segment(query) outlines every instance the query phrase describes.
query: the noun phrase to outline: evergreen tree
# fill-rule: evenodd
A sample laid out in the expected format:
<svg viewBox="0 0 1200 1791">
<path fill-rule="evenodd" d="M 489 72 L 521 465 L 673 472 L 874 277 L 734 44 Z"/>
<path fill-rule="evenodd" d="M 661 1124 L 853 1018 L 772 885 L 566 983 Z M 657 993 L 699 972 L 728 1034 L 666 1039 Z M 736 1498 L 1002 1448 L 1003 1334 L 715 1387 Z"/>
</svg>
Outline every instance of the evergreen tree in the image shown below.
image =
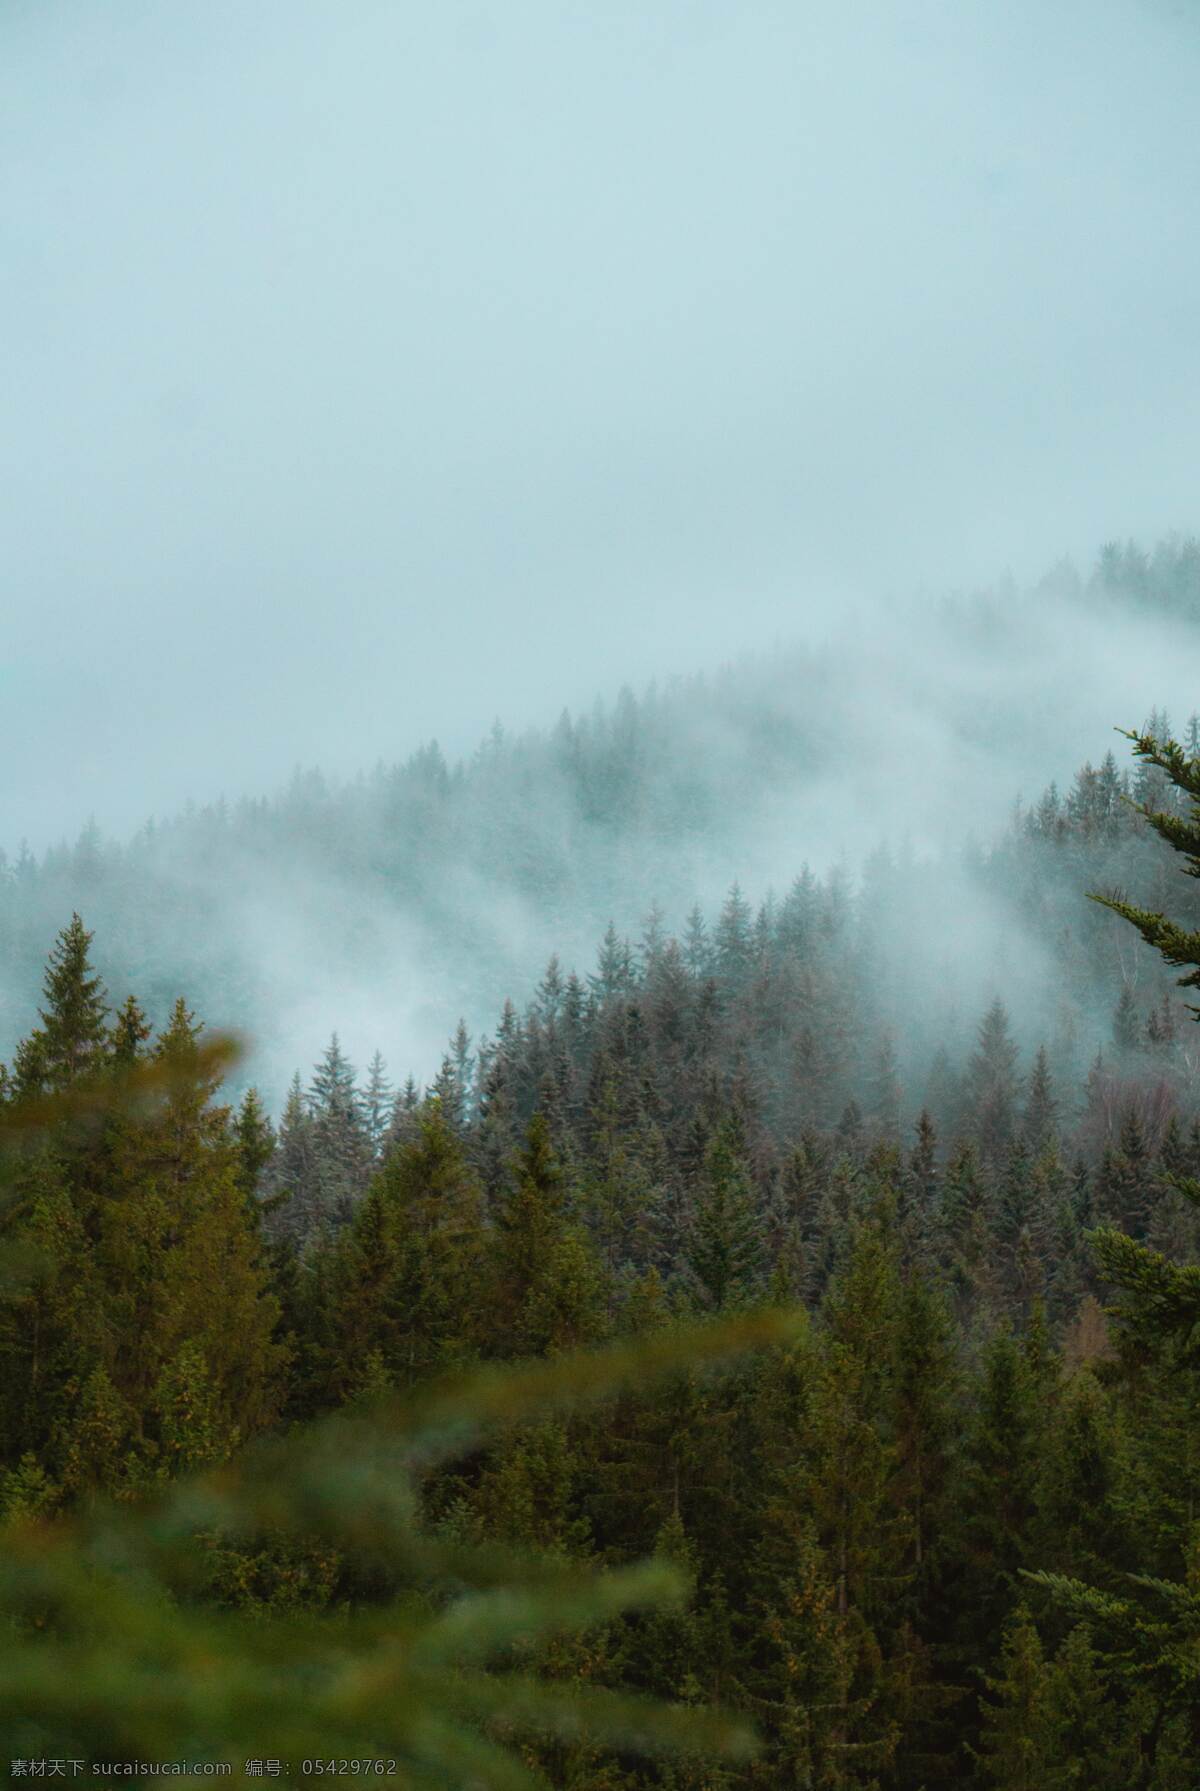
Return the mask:
<svg viewBox="0 0 1200 1791">
<path fill-rule="evenodd" d="M 1112 1028 L 1112 1041 L 1119 1058 L 1127 1061 L 1138 1051 L 1141 1041 L 1141 1024 L 1135 1000 L 1131 989 L 1126 983 L 1123 987 L 1113 1015 Z"/>
<path fill-rule="evenodd" d="M 1055 1097 L 1045 1046 L 1039 1046 L 1029 1080 L 1023 1119 L 1023 1133 L 1026 1144 L 1033 1158 L 1039 1157 L 1056 1143 L 1058 1103 Z"/>
<path fill-rule="evenodd" d="M 259 1190 L 276 1148 L 275 1132 L 257 1089 L 252 1086 L 245 1093 L 232 1129 L 237 1153 L 239 1181 L 251 1209 L 257 1213 Z"/>
<path fill-rule="evenodd" d="M 152 1030 L 136 997 L 130 994 L 117 1013 L 109 1040 L 113 1066 L 127 1071 L 144 1058 L 146 1045 Z"/>
<path fill-rule="evenodd" d="M 978 1047 L 968 1066 L 967 1097 L 973 1131 L 985 1162 L 997 1164 L 1002 1160 L 1013 1135 L 1018 1087 L 1016 1072 L 1017 1048 L 1010 1036 L 1007 1012 L 998 997 L 988 1009 L 979 1027 Z"/>
<path fill-rule="evenodd" d="M 734 1120 L 726 1119 L 719 1127 L 706 1153 L 703 1182 L 697 1197 L 686 1248 L 688 1265 L 706 1305 L 718 1310 L 752 1293 L 758 1287 L 764 1264 L 761 1226 L 755 1211 L 751 1181 L 744 1155 L 740 1128 Z"/>
<path fill-rule="evenodd" d="M 272 1159 L 266 1183 L 266 1190 L 272 1206 L 271 1228 L 274 1235 L 300 1245 L 318 1233 L 323 1221 L 316 1157 L 315 1125 L 304 1098 L 300 1077 L 297 1071 L 290 1084 L 279 1126 L 277 1147 Z"/>
<path fill-rule="evenodd" d="M 693 908 L 688 917 L 683 948 L 684 961 L 690 974 L 697 979 L 707 978 L 711 973 L 713 965 L 712 950 L 709 942 L 707 928 L 702 912 L 698 906 Z"/>
<path fill-rule="evenodd" d="M 1056 1763 L 1054 1724 L 1049 1704 L 1048 1677 L 1041 1641 L 1027 1609 L 1020 1607 L 1007 1625 L 997 1674 L 985 1681 L 992 1699 L 984 1701 L 982 1743 L 976 1757 L 984 1784 L 1002 1791 L 1045 1791 Z"/>
<path fill-rule="evenodd" d="M 19 1096 L 64 1089 L 101 1068 L 110 1050 L 105 993 L 99 977 L 93 971 L 89 954 L 93 937 L 76 913 L 58 936 L 47 963 L 44 981 L 45 1006 L 40 1009 L 41 1025 L 19 1047 L 15 1056 L 16 1091 Z"/>
<path fill-rule="evenodd" d="M 986 1346 L 974 1416 L 965 1440 L 959 1513 L 949 1569 L 960 1576 L 956 1600 L 958 1622 L 966 1633 L 958 1645 L 967 1649 L 969 1658 L 980 1659 L 1015 1607 L 1021 1569 L 1035 1566 L 1038 1479 L 1046 1414 L 1041 1404 L 1037 1380 L 1026 1355 L 1012 1336 L 1000 1331 Z"/>
<path fill-rule="evenodd" d="M 610 921 L 601 946 L 595 974 L 589 978 L 589 986 L 596 1000 L 604 1002 L 627 992 L 633 983 L 633 963 L 629 942 L 618 935 L 614 923 Z"/>
<path fill-rule="evenodd" d="M 545 1116 L 539 1113 L 530 1120 L 523 1148 L 516 1159 L 514 1179 L 498 1215 L 498 1231 L 495 1336 L 513 1354 L 536 1354 L 593 1339 L 602 1327 L 606 1291 L 598 1266 L 585 1239 L 569 1223 L 563 1170 L 553 1151 Z"/>
<path fill-rule="evenodd" d="M 1097 1185 L 1097 1200 L 1106 1220 L 1116 1222 L 1137 1238 L 1145 1238 L 1153 1199 L 1153 1161 L 1136 1107 L 1131 1103 L 1126 1109 L 1121 1125 L 1116 1148 L 1105 1153 Z"/>
<path fill-rule="evenodd" d="M 748 973 L 751 961 L 751 910 L 736 881 L 729 892 L 720 914 L 714 936 L 714 954 L 716 971 L 727 984 L 739 986 Z"/>
<path fill-rule="evenodd" d="M 883 1035 L 874 1059 L 868 1092 L 868 1117 L 873 1127 L 886 1137 L 897 1138 L 899 1133 L 901 1112 L 901 1089 L 893 1035 L 888 1029 Z"/>
<path fill-rule="evenodd" d="M 376 1050 L 368 1067 L 367 1083 L 362 1102 L 363 1118 L 371 1155 L 375 1160 L 379 1156 L 388 1127 L 395 1097 L 382 1054 Z"/>
<path fill-rule="evenodd" d="M 364 1374 L 373 1354 L 390 1383 L 405 1386 L 437 1367 L 466 1358 L 484 1346 L 486 1316 L 480 1311 L 485 1249 L 482 1192 L 458 1138 L 438 1103 L 429 1101 L 420 1114 L 415 1138 L 391 1151 L 343 1234 L 322 1265 L 326 1318 L 322 1327 L 332 1337 L 323 1350 L 327 1397 L 343 1397 L 363 1389 Z"/>
<path fill-rule="evenodd" d="M 315 1179 L 312 1201 L 321 1224 L 337 1226 L 346 1223 L 366 1187 L 371 1167 L 371 1145 L 353 1068 L 341 1049 L 336 1031 L 314 1071 L 307 1097 L 307 1109 L 312 1121 L 311 1142 L 312 1173 Z"/>
</svg>

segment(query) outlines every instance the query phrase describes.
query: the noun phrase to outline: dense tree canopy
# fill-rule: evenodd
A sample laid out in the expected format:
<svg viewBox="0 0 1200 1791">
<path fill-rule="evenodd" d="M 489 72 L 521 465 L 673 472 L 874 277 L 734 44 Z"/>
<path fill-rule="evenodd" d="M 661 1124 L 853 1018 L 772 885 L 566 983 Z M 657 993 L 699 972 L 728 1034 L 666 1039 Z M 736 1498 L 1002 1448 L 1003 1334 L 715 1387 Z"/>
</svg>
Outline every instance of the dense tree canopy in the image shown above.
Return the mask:
<svg viewBox="0 0 1200 1791">
<path fill-rule="evenodd" d="M 312 1649 L 341 1625 L 357 1650 L 399 1625 L 393 1689 L 445 1663 L 456 1685 L 438 1741 L 403 1731 L 409 1783 L 549 1784 L 579 1791 L 800 1785 L 836 1791 L 1089 1785 L 1184 1791 L 1200 1746 L 1197 1644 L 1200 1141 L 1187 1012 L 1147 959 L 1101 1011 L 1101 1041 L 1082 1031 L 1108 972 L 1075 963 L 1076 1016 L 1030 1048 L 1016 1033 L 1002 986 L 927 1052 L 909 1048 L 903 1015 L 880 989 L 868 898 L 802 873 L 783 899 L 753 908 L 736 886 L 716 917 L 695 913 L 680 939 L 653 913 L 635 944 L 611 926 L 588 978 L 552 960 L 524 1011 L 508 1003 L 490 1038 L 457 1031 L 430 1084 L 393 1087 L 379 1057 L 360 1078 L 336 1037 L 272 1122 L 255 1091 L 226 1107 L 204 1030 L 183 1000 L 154 1031 L 131 995 L 112 1012 L 77 915 L 51 950 L 39 1017 L 5 1077 L 4 1301 L 0 1311 L 0 1503 L 19 1564 L 38 1535 L 59 1537 L 61 1573 L 163 1572 L 162 1643 L 184 1656 L 204 1623 L 260 1693 L 271 1647 L 317 1692 L 314 1714 L 343 1749 L 387 1750 L 365 1687 L 342 1707 Z M 1158 896 L 1164 838 L 1194 864 L 1200 761 L 1150 733 L 1135 742 L 1159 784 L 1106 771 L 1021 817 L 997 855 L 1054 916 L 1070 874 Z M 26 1635 L 30 1675 L 10 1706 L 26 1747 L 146 1745 L 133 1721 L 97 1731 L 38 1675 L 41 1641 Z M 1110 901 L 1185 973 L 1200 959 L 1191 926 L 1116 895 Z M 632 1698 L 723 1710 L 758 1733 L 753 1755 L 702 1721 L 688 1736 Z M 695 1324 L 710 1320 L 770 1346 L 735 1360 L 698 1359 Z M 56 1564 L 31 1592 L 5 1580 L 18 1626 L 69 1596 Z M 1078 888 L 1077 938 L 1108 952 L 1118 920 Z M 148 1555 L 170 1531 L 191 1565 L 155 1566 Z M 118 1646 L 80 1589 L 71 1617 Z M 784 1333 L 763 1314 L 792 1301 L 804 1310 Z M 283 1695 L 280 1733 L 312 1736 Z M 518 1602 L 489 1610 L 488 1576 Z M 645 1742 L 657 1721 L 669 1756 Z"/>
</svg>

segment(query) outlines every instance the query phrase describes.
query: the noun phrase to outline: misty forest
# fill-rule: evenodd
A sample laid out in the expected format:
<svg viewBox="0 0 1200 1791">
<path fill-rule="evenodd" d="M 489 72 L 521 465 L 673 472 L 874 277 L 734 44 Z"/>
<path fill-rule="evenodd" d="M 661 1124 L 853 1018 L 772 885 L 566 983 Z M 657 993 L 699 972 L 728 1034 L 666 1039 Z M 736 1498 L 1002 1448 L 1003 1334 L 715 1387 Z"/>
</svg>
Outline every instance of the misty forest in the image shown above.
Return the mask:
<svg viewBox="0 0 1200 1791">
<path fill-rule="evenodd" d="M 876 738 L 845 734 L 800 658 L 650 692 L 511 740 L 499 726 L 467 762 L 449 765 L 435 746 L 344 786 L 301 774 L 276 798 L 186 812 L 119 845 L 88 827 L 73 844 L 7 861 L 0 896 L 6 1015 L 26 1018 L 0 1083 L 8 1143 L 0 1397 L 9 1625 L 4 1727 L 22 1756 L 148 1760 L 165 1747 L 201 1761 L 267 1751 L 373 1759 L 412 1784 L 713 1787 L 1193 1787 L 1200 1750 L 1200 1490 L 1195 1339 L 1200 1316 L 1200 1041 L 1178 980 L 1200 962 L 1200 719 L 1154 710 L 1096 761 L 1014 805 L 995 836 L 932 852 L 890 837 L 893 784 L 921 776 Z M 270 1038 L 278 959 L 236 924 L 271 881 L 286 931 L 294 886 L 313 888 L 349 1003 L 401 928 L 422 941 L 433 987 L 496 1003 L 489 1026 L 450 1025 L 440 1064 L 353 1063 L 338 1033 L 284 1087 L 262 1093 L 224 1024 Z M 779 884 L 750 899 L 736 852 L 779 793 L 831 775 L 846 757 L 867 759 L 880 838 L 861 864 L 813 869 L 775 829 Z M 1108 548 L 1087 584 L 1044 583 L 1038 599 L 1197 626 L 1200 547 L 1172 540 L 1151 556 Z M 983 653 L 1011 623 L 997 597 L 947 606 L 939 625 Z M 715 860 L 733 874 L 718 900 L 678 910 Z M 558 953 L 583 924 L 596 932 L 583 963 Z M 501 993 L 539 935 L 545 962 Z"/>
<path fill-rule="evenodd" d="M 1200 15 L 1183 0 L 603 0 L 0 1 L 0 1348 L 0 1765 L 12 1780 L 368 1780 L 428 1791 L 1200 1791 L 1200 329 Z"/>
</svg>

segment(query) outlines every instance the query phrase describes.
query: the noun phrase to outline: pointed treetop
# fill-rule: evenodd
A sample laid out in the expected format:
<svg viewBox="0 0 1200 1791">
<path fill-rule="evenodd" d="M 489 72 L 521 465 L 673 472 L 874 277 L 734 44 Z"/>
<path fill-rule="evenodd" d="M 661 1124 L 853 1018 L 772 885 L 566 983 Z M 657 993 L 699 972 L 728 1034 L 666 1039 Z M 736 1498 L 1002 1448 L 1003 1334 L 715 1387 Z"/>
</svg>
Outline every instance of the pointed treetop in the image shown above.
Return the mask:
<svg viewBox="0 0 1200 1791">
<path fill-rule="evenodd" d="M 105 1056 L 108 1039 L 105 992 L 100 979 L 93 970 L 89 955 L 93 935 L 85 929 L 77 912 L 59 934 L 49 958 L 44 980 L 45 1006 L 41 1011 L 42 1026 L 33 1036 L 38 1067 L 44 1083 L 55 1089 L 62 1089 L 98 1068 Z"/>
<path fill-rule="evenodd" d="M 110 1036 L 110 1042 L 114 1063 L 127 1068 L 137 1062 L 143 1055 L 143 1047 L 150 1036 L 151 1030 L 145 1014 L 135 997 L 131 993 L 118 1011 Z"/>
</svg>

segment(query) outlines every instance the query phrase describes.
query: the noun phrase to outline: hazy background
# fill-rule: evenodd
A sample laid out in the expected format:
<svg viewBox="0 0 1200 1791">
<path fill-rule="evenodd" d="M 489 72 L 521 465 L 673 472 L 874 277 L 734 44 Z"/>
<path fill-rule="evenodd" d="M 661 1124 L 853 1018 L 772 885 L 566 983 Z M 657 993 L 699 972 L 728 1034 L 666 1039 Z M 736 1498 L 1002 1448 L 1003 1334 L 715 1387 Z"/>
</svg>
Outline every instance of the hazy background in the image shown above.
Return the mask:
<svg viewBox="0 0 1200 1791">
<path fill-rule="evenodd" d="M 0 446 L 0 749 L 5 767 L 0 840 L 45 846 L 89 815 L 117 833 L 189 799 L 271 788 L 298 761 L 344 773 L 436 734 L 451 751 L 471 747 L 492 719 L 543 721 L 629 679 L 692 669 L 776 639 L 842 637 L 845 604 L 887 605 L 897 594 L 1034 576 L 1066 551 L 1086 562 L 1102 538 L 1195 526 L 1200 377 L 1200 134 L 1194 129 L 1200 30 L 1188 10 L 1136 0 L 787 4 L 354 4 L 7 0 L 0 15 L 0 312 L 5 404 Z M 1111 660 L 1102 697 L 1145 707 L 1170 693 Z"/>
</svg>

